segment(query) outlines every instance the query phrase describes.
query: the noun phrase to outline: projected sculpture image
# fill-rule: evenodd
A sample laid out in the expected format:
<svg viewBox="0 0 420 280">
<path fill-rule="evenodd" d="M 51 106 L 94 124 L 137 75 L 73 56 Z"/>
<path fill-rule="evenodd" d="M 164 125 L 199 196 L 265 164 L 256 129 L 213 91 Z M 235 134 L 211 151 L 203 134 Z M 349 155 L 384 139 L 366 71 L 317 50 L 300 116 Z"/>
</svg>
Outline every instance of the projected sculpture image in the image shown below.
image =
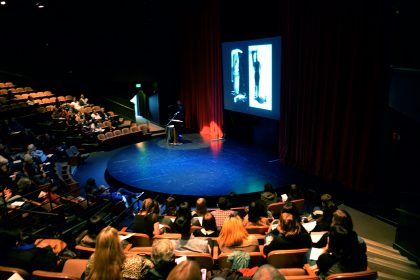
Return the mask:
<svg viewBox="0 0 420 280">
<path fill-rule="evenodd" d="M 249 46 L 248 50 L 249 62 L 249 96 L 253 98 L 249 98 L 249 106 L 255 108 L 267 110 L 272 110 L 272 44 L 266 44 L 264 45 L 253 45 Z"/>
<path fill-rule="evenodd" d="M 246 94 L 242 89 L 241 85 L 243 82 L 243 77 L 241 77 L 243 71 L 241 66 L 243 63 L 241 58 L 243 53 L 243 51 L 239 49 L 235 49 L 231 51 L 231 74 L 232 90 L 231 92 L 234 97 L 234 103 L 243 102 L 247 101 L 246 100 Z"/>
</svg>

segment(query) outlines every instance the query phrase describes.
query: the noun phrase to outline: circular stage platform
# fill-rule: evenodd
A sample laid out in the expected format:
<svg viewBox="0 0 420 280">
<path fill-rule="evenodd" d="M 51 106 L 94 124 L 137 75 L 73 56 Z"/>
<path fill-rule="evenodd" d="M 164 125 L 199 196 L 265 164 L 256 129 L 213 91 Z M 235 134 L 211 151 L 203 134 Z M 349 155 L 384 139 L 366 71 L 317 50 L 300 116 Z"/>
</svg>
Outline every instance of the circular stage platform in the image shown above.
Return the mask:
<svg viewBox="0 0 420 280">
<path fill-rule="evenodd" d="M 121 149 L 108 160 L 106 175 L 107 180 L 111 185 L 122 186 L 135 191 L 145 191 L 148 196 L 161 195 L 165 197 L 170 195 L 194 199 L 198 197 L 217 197 L 227 195 L 231 192 L 241 195 L 252 195 L 263 190 L 264 183 L 271 182 L 275 187 L 289 185 L 297 180 L 295 172 L 282 166 L 276 155 L 270 154 L 266 152 L 228 140 L 209 141 L 197 134 L 187 134 L 183 144 L 175 145 L 167 143 L 164 137 L 150 140 L 125 147 Z"/>
</svg>

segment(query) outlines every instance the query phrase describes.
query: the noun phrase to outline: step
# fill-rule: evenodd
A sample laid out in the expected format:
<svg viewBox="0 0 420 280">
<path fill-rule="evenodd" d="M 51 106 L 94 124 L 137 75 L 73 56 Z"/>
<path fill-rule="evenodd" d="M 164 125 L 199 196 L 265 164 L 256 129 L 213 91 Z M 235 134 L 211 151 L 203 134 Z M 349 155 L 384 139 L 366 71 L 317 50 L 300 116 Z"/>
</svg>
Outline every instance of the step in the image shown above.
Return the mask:
<svg viewBox="0 0 420 280">
<path fill-rule="evenodd" d="M 416 280 L 420 279 L 420 270 L 408 266 L 402 265 L 399 264 L 392 261 L 388 261 L 381 258 L 375 257 L 370 257 L 368 260 L 368 265 L 371 269 L 376 271 L 385 273 L 386 274 L 395 275 L 402 278 L 407 280 L 411 279 Z"/>
<path fill-rule="evenodd" d="M 378 271 L 378 276 L 377 280 L 407 280 L 404 278 L 402 278 L 392 274 L 388 274 L 380 271 Z"/>
<path fill-rule="evenodd" d="M 398 255 L 400 255 L 400 252 L 392 247 L 375 241 L 362 237 L 365 242 L 367 246 L 368 247 L 372 247 L 380 249 L 388 252 L 391 253 Z"/>
<path fill-rule="evenodd" d="M 411 268 L 418 269 L 417 264 L 404 256 L 397 254 L 390 253 L 376 248 L 368 247 L 367 252 L 367 254 L 368 258 L 373 257 L 385 259 L 385 260 L 397 263 L 401 265 L 404 265 Z"/>
</svg>

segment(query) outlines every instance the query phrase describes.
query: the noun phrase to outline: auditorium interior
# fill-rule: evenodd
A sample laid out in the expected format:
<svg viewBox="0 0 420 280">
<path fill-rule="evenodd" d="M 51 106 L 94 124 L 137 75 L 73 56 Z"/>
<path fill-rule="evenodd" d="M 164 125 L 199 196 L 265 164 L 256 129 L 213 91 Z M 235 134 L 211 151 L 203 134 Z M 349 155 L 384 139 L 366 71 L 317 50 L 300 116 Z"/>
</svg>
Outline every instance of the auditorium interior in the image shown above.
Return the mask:
<svg viewBox="0 0 420 280">
<path fill-rule="evenodd" d="M 5 0 L 0 2 L 1 41 L 0 46 L 0 229 L 19 228 L 28 242 L 37 242 L 41 239 L 59 239 L 63 241 L 62 264 L 68 259 L 87 259 L 96 248 L 84 248 L 77 243 L 77 238 L 88 226 L 93 217 L 101 217 L 104 223 L 116 228 L 131 244 L 125 250 L 150 255 L 148 249 L 156 238 L 181 238 L 165 224 L 167 232 L 141 241 L 132 219 L 141 212 L 144 200 L 150 198 L 160 204 L 162 218 L 169 198 L 179 204 L 187 202 L 194 211 L 198 197 L 206 199 L 209 211 L 218 211 L 221 196 L 231 201 L 230 209 L 245 217 L 252 201 L 262 200 L 265 186 L 269 183 L 278 197 L 266 206 L 272 219 L 278 219 L 282 208 L 289 201 L 296 202 L 303 223 L 315 217 L 314 211 L 322 205 L 321 195 L 330 194 L 337 206 L 352 215 L 355 231 L 366 241 L 369 279 L 420 279 L 420 243 L 417 236 L 420 213 L 419 159 L 420 155 L 420 2 L 412 0 L 333 1 L 275 0 L 248 1 L 230 0 L 174 1 L 150 0 L 105 2 L 73 0 Z M 224 103 L 222 43 L 281 37 L 281 70 L 273 79 L 280 81 L 279 120 L 225 109 Z M 293 267 L 276 266 L 287 279 L 318 279 L 307 263 Z M 208 270 L 222 268 L 222 262 L 216 250 L 211 253 L 209 266 L 197 256 L 188 256 Z M 57 279 L 48 274 L 35 276 L 3 265 L 0 257 L 0 275 L 17 272 L 26 279 Z M 261 251 L 257 264 L 277 264 Z M 254 233 L 262 247 L 267 228 Z M 302 196 L 295 200 L 287 198 L 296 186 Z M 181 103 L 183 119 L 177 117 Z"/>
</svg>

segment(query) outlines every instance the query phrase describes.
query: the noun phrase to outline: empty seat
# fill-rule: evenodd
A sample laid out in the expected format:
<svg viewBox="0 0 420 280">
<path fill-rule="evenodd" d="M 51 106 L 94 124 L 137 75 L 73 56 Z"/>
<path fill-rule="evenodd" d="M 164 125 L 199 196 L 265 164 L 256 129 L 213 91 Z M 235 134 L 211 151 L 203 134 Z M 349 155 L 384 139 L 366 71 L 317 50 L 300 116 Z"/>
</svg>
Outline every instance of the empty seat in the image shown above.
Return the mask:
<svg viewBox="0 0 420 280">
<path fill-rule="evenodd" d="M 127 128 L 123 128 L 122 130 L 122 134 L 129 134 L 130 133 L 130 129 L 126 127 Z"/>
<path fill-rule="evenodd" d="M 122 134 L 121 130 L 116 130 L 113 132 L 115 137 L 117 137 L 121 135 L 122 135 Z"/>
</svg>

